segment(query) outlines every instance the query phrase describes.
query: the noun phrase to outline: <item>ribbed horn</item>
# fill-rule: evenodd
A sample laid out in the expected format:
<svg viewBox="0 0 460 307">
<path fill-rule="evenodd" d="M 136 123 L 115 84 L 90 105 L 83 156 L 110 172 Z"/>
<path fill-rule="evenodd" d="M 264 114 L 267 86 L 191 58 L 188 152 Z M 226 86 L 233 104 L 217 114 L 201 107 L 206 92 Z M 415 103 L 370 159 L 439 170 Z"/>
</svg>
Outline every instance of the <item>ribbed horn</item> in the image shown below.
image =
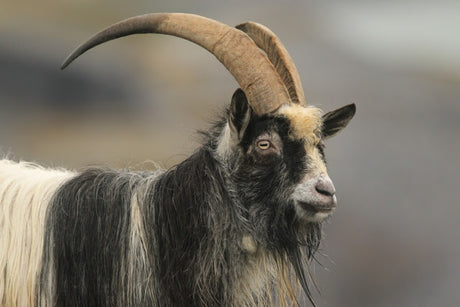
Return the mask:
<svg viewBox="0 0 460 307">
<path fill-rule="evenodd" d="M 261 51 L 250 37 L 243 32 L 222 23 L 197 15 L 177 13 L 158 13 L 143 15 L 129 18 L 108 27 L 95 35 L 72 52 L 63 63 L 61 68 L 63 69 L 79 56 L 88 50 L 98 45 L 111 40 L 132 34 L 151 33 L 167 34 L 183 38 L 201 46 L 210 52 L 229 70 L 245 93 L 254 112 L 259 115 L 276 111 L 281 105 L 290 103 L 289 95 L 283 82 L 266 55 Z"/>
<path fill-rule="evenodd" d="M 304 105 L 306 105 L 305 97 L 299 74 L 292 59 L 287 50 L 279 38 L 269 29 L 265 26 L 254 22 L 247 22 L 236 26 L 236 28 L 246 33 L 252 38 L 259 48 L 261 48 L 265 52 L 277 71 L 284 83 L 287 89 L 292 102 Z"/>
</svg>

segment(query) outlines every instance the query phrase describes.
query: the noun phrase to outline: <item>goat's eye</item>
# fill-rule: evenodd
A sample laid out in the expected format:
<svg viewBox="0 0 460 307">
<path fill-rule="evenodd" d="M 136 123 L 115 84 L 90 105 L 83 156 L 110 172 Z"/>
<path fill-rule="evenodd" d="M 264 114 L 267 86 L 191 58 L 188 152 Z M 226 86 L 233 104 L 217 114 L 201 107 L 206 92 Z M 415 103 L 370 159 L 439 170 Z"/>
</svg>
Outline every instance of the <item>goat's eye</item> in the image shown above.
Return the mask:
<svg viewBox="0 0 460 307">
<path fill-rule="evenodd" d="M 262 141 L 258 141 L 257 144 L 258 148 L 262 150 L 266 150 L 270 148 L 271 146 L 271 145 L 270 141 L 266 140 L 260 140 Z"/>
</svg>

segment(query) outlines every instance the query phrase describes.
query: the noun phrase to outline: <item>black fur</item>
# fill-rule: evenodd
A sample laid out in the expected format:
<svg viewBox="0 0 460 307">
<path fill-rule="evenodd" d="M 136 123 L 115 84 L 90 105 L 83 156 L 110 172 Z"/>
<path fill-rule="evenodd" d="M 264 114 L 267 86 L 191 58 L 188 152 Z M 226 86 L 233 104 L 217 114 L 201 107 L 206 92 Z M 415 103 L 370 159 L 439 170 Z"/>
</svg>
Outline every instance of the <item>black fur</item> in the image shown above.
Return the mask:
<svg viewBox="0 0 460 307">
<path fill-rule="evenodd" d="M 289 137 L 290 130 L 289 121 L 285 118 L 265 116 L 261 118 L 253 117 L 242 142 L 243 149 L 247 151 L 252 141 L 260 134 L 276 132 L 281 137 L 283 154 L 279 156 L 274 156 L 270 159 L 264 157 L 263 162 L 257 163 L 258 159 L 252 155 L 246 155 L 234 173 L 233 181 L 236 185 L 247 211 L 251 234 L 266 248 L 281 258 L 290 261 L 301 285 L 308 297 L 313 303 L 311 293 L 308 286 L 305 270 L 306 259 L 302 260 L 302 254 L 310 258 L 318 248 L 321 237 L 320 224 L 313 223 L 306 226 L 299 232 L 302 227 L 296 218 L 293 201 L 289 197 L 295 186 L 308 171 L 307 158 L 303 143 L 299 140 L 294 140 Z"/>
<path fill-rule="evenodd" d="M 85 172 L 68 182 L 59 189 L 49 209 L 45 240 L 49 244 L 53 244 L 52 255 L 45 253 L 45 268 L 47 262 L 52 261 L 55 278 L 54 282 L 56 286 L 55 301 L 56 306 L 116 306 L 118 298 L 117 294 L 124 291 L 122 282 L 124 270 L 121 266 L 129 251 L 128 243 L 130 227 L 130 199 L 132 195 L 133 188 L 142 178 L 142 174 L 122 173 L 93 169 Z M 46 274 L 42 272 L 42 283 L 46 283 Z"/>
<path fill-rule="evenodd" d="M 244 119 L 250 114 L 250 108 L 245 94 L 241 89 L 237 89 L 233 95 L 230 107 L 229 116 L 229 123 L 238 135 L 240 137 L 242 136 L 245 130 L 247 122 L 248 121 Z"/>
<path fill-rule="evenodd" d="M 228 113 L 238 132 L 244 130 L 233 152 L 224 158 L 215 153 L 227 120 L 226 116 L 207 133 L 204 144 L 190 157 L 172 169 L 160 175 L 145 173 L 119 172 L 94 169 L 84 172 L 61 187 L 53 200 L 48 212 L 43 269 L 41 279 L 42 288 L 51 283 L 55 285 L 54 306 L 226 306 L 235 305 L 235 287 L 243 275 L 248 256 L 240 242 L 244 234 L 250 234 L 258 245 L 280 265 L 295 273 L 308 298 L 312 300 L 305 271 L 305 262 L 312 257 L 320 242 L 321 232 L 319 223 L 302 223 L 297 219 L 293 202 L 289 197 L 295 186 L 310 169 L 303 142 L 289 137 L 291 128 L 287 119 L 282 117 L 249 115 L 250 109 L 247 103 L 236 104 L 242 96 L 235 95 L 232 109 Z M 131 245 L 132 207 L 134 196 L 137 200 L 142 218 L 141 227 L 145 237 L 145 245 L 142 250 Z M 257 150 L 256 141 L 261 135 L 271 138 L 275 149 L 266 153 Z M 136 274 L 129 273 L 129 260 L 138 263 Z M 126 294 L 126 288 L 139 288 L 135 295 Z M 50 280 L 48 270 L 54 271 L 55 280 Z"/>
<path fill-rule="evenodd" d="M 354 116 L 356 112 L 356 104 L 350 104 L 330 112 L 326 113 L 323 117 L 324 126 L 322 133 L 324 138 L 328 138 L 335 135 L 346 127 L 350 121 Z"/>
</svg>

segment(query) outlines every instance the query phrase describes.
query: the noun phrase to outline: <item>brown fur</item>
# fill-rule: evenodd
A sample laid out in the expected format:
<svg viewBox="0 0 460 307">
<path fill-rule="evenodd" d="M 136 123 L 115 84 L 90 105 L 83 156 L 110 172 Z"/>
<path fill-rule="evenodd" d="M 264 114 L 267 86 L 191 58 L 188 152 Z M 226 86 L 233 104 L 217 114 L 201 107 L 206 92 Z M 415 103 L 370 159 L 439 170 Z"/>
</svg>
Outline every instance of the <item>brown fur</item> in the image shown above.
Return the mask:
<svg viewBox="0 0 460 307">
<path fill-rule="evenodd" d="M 320 135 L 322 124 L 322 110 L 312 106 L 304 107 L 297 104 L 292 104 L 282 107 L 278 112 L 279 114 L 285 116 L 290 121 L 291 129 L 291 137 L 295 139 L 301 139 L 305 141 L 305 149 L 312 162 L 311 163 L 315 168 L 314 174 L 320 173 L 327 174 L 327 170 L 318 150 L 316 147 L 320 141 Z"/>
<path fill-rule="evenodd" d="M 302 139 L 306 141 L 310 144 L 316 146 L 320 139 L 320 133 L 322 122 L 322 117 L 321 119 L 322 111 L 318 108 L 311 106 L 305 107 L 295 104 L 290 104 L 292 105 L 284 106 L 279 109 L 278 114 L 287 117 L 291 124 L 292 133 L 292 137 L 298 139 Z"/>
</svg>

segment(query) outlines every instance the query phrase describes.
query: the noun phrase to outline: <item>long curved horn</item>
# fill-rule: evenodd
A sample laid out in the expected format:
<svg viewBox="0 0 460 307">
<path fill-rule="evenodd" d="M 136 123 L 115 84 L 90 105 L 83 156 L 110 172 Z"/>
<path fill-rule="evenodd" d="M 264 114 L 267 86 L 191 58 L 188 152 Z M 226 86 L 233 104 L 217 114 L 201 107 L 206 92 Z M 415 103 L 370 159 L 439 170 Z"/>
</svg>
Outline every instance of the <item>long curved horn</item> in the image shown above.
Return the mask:
<svg viewBox="0 0 460 307">
<path fill-rule="evenodd" d="M 199 45 L 211 52 L 229 70 L 245 93 L 254 112 L 259 115 L 276 111 L 281 105 L 290 103 L 289 94 L 280 77 L 266 55 L 259 49 L 251 38 L 243 32 L 222 23 L 197 15 L 177 13 L 158 13 L 143 15 L 129 18 L 108 27 L 95 35 L 72 52 L 63 63 L 61 68 L 63 69 L 79 56 L 88 50 L 98 45 L 111 40 L 132 34 L 153 33 L 168 34 L 186 39 Z"/>
<path fill-rule="evenodd" d="M 265 26 L 254 22 L 246 22 L 235 27 L 244 32 L 250 36 L 258 46 L 260 48 L 265 51 L 268 57 L 277 70 L 287 89 L 292 102 L 304 105 L 306 105 L 304 93 L 299 74 L 291 57 L 280 39 L 269 29 Z"/>
</svg>

